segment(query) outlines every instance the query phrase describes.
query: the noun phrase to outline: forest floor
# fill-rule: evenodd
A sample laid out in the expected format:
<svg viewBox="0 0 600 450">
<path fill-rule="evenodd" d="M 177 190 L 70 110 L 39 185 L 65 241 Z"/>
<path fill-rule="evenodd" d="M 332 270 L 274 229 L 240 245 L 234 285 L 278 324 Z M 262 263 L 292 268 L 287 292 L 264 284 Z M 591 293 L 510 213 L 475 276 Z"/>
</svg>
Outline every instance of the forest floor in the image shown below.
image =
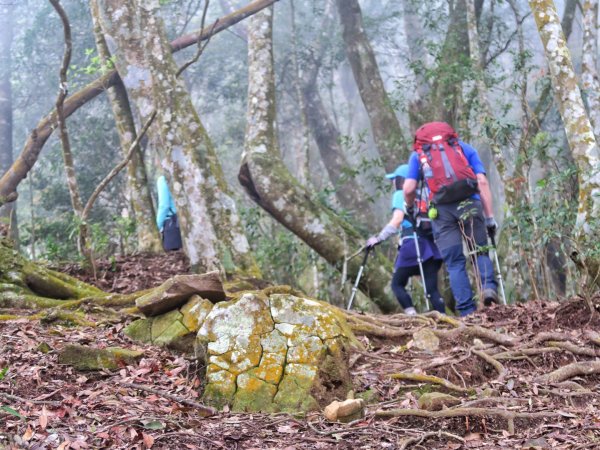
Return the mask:
<svg viewBox="0 0 600 450">
<path fill-rule="evenodd" d="M 450 323 L 439 317 L 386 316 L 387 330 L 399 329 L 394 338 L 359 336 L 367 351 L 351 354 L 350 361 L 356 392 L 370 390 L 376 400 L 368 405 L 365 418 L 346 424 L 327 422 L 320 412 L 294 416 L 287 414 L 239 414 L 226 411 L 204 418 L 198 410 L 184 404 L 183 399 L 200 401 L 203 369 L 197 363 L 164 349 L 132 343 L 121 331 L 127 323 L 99 323 L 93 328 L 71 328 L 54 323 L 24 319 L 0 322 L 0 449 L 95 449 L 99 448 L 122 449 L 406 449 L 600 449 L 600 339 L 596 331 L 600 329 L 599 296 L 587 302 L 576 298 L 564 303 L 534 301 L 509 307 L 493 306 L 462 321 Z M 155 259 L 144 256 L 114 260 L 101 265 L 99 288 L 123 292 L 156 286 L 173 274 L 187 271 L 187 263 L 181 254 L 175 253 Z M 136 365 L 109 371 L 81 373 L 57 363 L 57 350 L 69 343 L 142 349 L 145 357 Z M 458 404 L 434 413 L 418 409 L 418 395 L 432 390 L 452 394 Z M 426 327 L 437 330 L 441 337 L 438 349 L 420 350 L 412 333 Z M 132 389 L 129 384 L 145 385 L 150 391 Z M 417 380 L 419 376 L 437 376 L 427 382 Z M 63 269 L 77 276 L 78 270 L 72 266 Z"/>
</svg>

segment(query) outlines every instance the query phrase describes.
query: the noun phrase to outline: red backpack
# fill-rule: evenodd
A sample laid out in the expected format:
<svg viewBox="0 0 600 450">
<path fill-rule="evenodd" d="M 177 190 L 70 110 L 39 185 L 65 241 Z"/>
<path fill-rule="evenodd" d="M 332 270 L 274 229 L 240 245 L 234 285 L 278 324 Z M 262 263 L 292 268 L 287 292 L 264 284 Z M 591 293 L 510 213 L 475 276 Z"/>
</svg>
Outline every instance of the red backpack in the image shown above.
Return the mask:
<svg viewBox="0 0 600 450">
<path fill-rule="evenodd" d="M 431 122 L 423 125 L 416 131 L 414 143 L 414 150 L 417 154 L 424 178 L 430 190 L 430 201 L 435 204 L 455 203 L 466 199 L 478 192 L 477 179 L 465 156 L 462 148 L 458 142 L 458 136 L 454 129 L 448 124 L 443 122 Z"/>
</svg>

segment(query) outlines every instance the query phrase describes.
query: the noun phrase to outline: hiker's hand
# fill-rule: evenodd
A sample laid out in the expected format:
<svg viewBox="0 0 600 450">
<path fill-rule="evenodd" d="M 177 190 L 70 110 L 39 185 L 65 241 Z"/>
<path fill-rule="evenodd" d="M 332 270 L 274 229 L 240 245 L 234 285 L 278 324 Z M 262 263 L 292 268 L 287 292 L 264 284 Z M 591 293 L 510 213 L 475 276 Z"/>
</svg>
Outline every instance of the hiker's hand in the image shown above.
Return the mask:
<svg viewBox="0 0 600 450">
<path fill-rule="evenodd" d="M 366 242 L 365 247 L 369 249 L 371 249 L 373 248 L 380 243 L 378 236 L 371 236 Z"/>
<path fill-rule="evenodd" d="M 485 219 L 485 224 L 487 229 L 488 235 L 492 238 L 495 236 L 498 225 L 494 217 L 488 217 L 486 218 Z"/>
<path fill-rule="evenodd" d="M 414 227 L 416 224 L 415 213 L 415 209 L 414 205 L 409 205 L 405 203 L 405 210 L 406 212 L 405 217 Z"/>
</svg>

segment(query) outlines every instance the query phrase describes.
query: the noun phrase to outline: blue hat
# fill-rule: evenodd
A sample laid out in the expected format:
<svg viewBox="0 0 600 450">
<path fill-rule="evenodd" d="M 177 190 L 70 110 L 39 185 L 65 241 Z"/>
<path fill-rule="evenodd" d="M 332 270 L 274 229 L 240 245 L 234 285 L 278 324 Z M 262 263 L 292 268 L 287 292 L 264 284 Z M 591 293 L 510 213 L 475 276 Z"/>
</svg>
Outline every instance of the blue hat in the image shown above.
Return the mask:
<svg viewBox="0 0 600 450">
<path fill-rule="evenodd" d="M 398 177 L 401 177 L 406 178 L 408 175 L 409 168 L 408 164 L 404 164 L 399 166 L 398 166 L 394 172 L 389 174 L 386 174 L 386 178 L 391 179 Z"/>
</svg>

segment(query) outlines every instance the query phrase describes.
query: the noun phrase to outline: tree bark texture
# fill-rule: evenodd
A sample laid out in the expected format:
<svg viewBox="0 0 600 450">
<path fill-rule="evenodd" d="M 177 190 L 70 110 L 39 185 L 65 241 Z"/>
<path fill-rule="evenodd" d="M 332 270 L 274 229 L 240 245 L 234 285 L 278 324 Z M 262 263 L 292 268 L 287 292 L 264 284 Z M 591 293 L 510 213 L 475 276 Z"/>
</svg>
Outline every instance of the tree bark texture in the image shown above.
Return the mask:
<svg viewBox="0 0 600 450">
<path fill-rule="evenodd" d="M 4 173 L 10 168 L 13 163 L 13 143 L 12 134 L 13 130 L 12 89 L 11 81 L 12 65 L 11 51 L 13 35 L 13 30 L 12 23 L 14 4 L 10 3 L 0 4 L 0 172 Z M 11 237 L 17 242 L 16 203 L 9 203 L 0 207 L 0 220 L 5 225 L 10 225 Z"/>
<path fill-rule="evenodd" d="M 583 2 L 584 28 L 582 62 L 582 87 L 586 96 L 589 116 L 597 143 L 600 142 L 600 82 L 597 69 L 598 49 L 597 43 L 598 39 L 598 0 L 586 0 Z"/>
<path fill-rule="evenodd" d="M 249 78 L 247 124 L 244 152 L 238 178 L 252 199 L 278 221 L 299 237 L 335 267 L 341 270 L 346 256 L 360 246 L 360 236 L 347 224 L 329 210 L 311 200 L 309 192 L 298 183 L 289 172 L 281 159 L 275 132 L 275 90 L 272 45 L 272 29 L 273 11 L 270 7 L 252 17 L 249 24 L 248 59 Z M 373 259 L 366 270 L 365 285 L 371 296 L 384 311 L 396 310 L 397 305 L 384 290 L 389 284 L 391 274 L 386 268 L 386 263 Z M 350 263 L 350 274 L 356 274 L 360 262 L 355 257 Z"/>
<path fill-rule="evenodd" d="M 158 122 L 149 130 L 158 136 L 162 167 L 167 175 L 178 211 L 184 247 L 194 269 L 202 271 L 218 270 L 222 272 L 260 276 L 259 272 L 253 257 L 233 200 L 229 191 L 219 162 L 211 142 L 192 104 L 191 99 L 182 82 L 177 77 L 177 67 L 171 53 L 162 22 L 157 16 L 158 2 L 132 2 L 124 4 L 117 0 L 107 0 L 101 4 L 102 22 L 106 37 L 112 39 L 117 47 L 117 67 L 126 87 L 136 102 L 140 114 L 144 120 L 156 109 Z"/>
<path fill-rule="evenodd" d="M 407 159 L 410 151 L 403 136 L 400 125 L 385 89 L 373 50 L 364 29 L 361 9 L 358 0 L 336 0 L 337 7 L 342 27 L 342 32 L 346 53 L 363 102 L 369 117 L 374 140 L 377 146 L 387 172 L 392 172 L 399 164 Z"/>
<path fill-rule="evenodd" d="M 155 222 L 155 212 L 150 191 L 141 147 L 138 144 L 127 167 L 127 191 L 136 224 L 137 242 L 137 250 L 145 252 L 158 253 L 162 251 L 160 235 Z M 114 86 L 108 89 L 108 94 L 112 109 L 123 154 L 128 152 L 132 144 L 136 139 L 136 130 L 131 108 L 125 87 L 120 77 Z M 93 23 L 93 28 L 98 54 L 104 66 L 110 67 L 111 55 L 107 45 L 100 25 L 99 18 L 98 0 L 90 0 L 90 7 Z"/>
<path fill-rule="evenodd" d="M 594 136 L 591 124 L 585 109 L 565 38 L 561 28 L 561 24 L 553 2 L 549 0 L 529 0 L 530 4 L 546 54 L 558 107 L 562 118 L 570 148 L 573 154 L 579 170 L 579 195 L 577 227 L 586 234 L 593 232 L 589 228 L 590 220 L 599 216 L 600 212 L 600 152 Z"/>
<path fill-rule="evenodd" d="M 0 179 L 0 205 L 16 200 L 17 195 L 16 189 L 19 183 L 23 180 L 34 165 L 45 143 L 57 127 L 56 111 L 54 110 L 39 121 L 37 125 L 30 133 L 20 154 L 10 168 Z M 216 26 L 182 36 L 171 42 L 171 51 L 175 52 L 193 45 L 199 41 L 203 41 L 235 24 L 277 1 L 278 0 L 257 0 L 242 8 L 234 13 L 220 19 Z M 80 107 L 93 99 L 118 82 L 119 76 L 116 70 L 112 70 L 73 94 L 66 99 L 63 111 L 66 119 Z"/>
</svg>

